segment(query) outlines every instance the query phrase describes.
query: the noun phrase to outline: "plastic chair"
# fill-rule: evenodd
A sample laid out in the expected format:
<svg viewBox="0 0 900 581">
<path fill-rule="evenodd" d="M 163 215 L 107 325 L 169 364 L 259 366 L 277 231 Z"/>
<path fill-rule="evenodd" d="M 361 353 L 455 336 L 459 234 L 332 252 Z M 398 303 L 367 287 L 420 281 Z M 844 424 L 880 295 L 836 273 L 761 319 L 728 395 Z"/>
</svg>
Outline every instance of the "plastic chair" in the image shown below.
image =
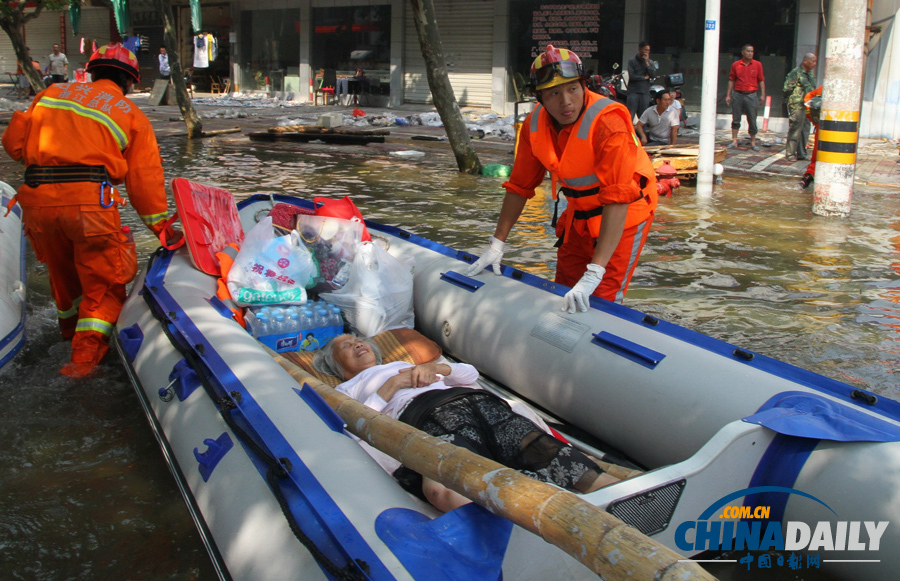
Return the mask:
<svg viewBox="0 0 900 581">
<path fill-rule="evenodd" d="M 318 87 L 315 89 L 314 100 L 314 105 L 318 105 L 319 96 L 322 96 L 324 105 L 328 105 L 328 95 L 330 95 L 334 101 L 336 82 L 337 82 L 335 69 L 324 69 L 323 74 Z"/>
</svg>

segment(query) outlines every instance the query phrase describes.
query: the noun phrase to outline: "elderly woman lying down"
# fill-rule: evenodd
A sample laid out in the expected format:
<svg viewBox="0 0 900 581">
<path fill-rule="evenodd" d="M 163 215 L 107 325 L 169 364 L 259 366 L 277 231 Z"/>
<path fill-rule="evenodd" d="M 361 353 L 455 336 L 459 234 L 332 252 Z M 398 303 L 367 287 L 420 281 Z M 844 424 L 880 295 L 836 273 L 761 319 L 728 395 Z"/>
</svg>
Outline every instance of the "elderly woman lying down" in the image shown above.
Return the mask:
<svg viewBox="0 0 900 581">
<path fill-rule="evenodd" d="M 320 371 L 345 380 L 336 389 L 371 408 L 449 442 L 496 461 L 537 479 L 571 490 L 586 493 L 616 482 L 616 478 L 604 473 L 594 461 L 579 451 L 553 437 L 542 420 L 526 407 L 514 412 L 506 401 L 476 386 L 478 372 L 472 365 L 448 363 L 442 358 L 435 362 L 415 366 L 401 361 L 383 364 L 378 346 L 366 339 L 351 335 L 343 335 L 334 339 L 316 354 L 314 365 Z M 419 486 L 425 498 L 440 510 L 449 511 L 471 501 L 464 497 L 402 466 L 392 473 L 410 492 L 416 493 Z"/>
</svg>

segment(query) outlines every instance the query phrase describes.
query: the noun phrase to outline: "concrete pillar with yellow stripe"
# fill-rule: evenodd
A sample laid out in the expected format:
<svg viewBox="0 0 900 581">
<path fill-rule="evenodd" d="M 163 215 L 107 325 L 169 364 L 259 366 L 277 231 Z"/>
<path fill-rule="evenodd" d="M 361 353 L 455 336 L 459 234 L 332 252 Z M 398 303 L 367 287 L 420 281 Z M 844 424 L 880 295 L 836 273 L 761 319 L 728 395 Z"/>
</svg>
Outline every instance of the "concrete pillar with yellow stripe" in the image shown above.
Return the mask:
<svg viewBox="0 0 900 581">
<path fill-rule="evenodd" d="M 815 172 L 815 189 L 813 212 L 825 216 L 848 216 L 850 211 L 857 150 L 860 100 L 864 69 L 864 44 L 867 0 L 833 0 L 829 12 L 829 25 L 825 59 L 825 79 L 823 88 Z"/>
</svg>

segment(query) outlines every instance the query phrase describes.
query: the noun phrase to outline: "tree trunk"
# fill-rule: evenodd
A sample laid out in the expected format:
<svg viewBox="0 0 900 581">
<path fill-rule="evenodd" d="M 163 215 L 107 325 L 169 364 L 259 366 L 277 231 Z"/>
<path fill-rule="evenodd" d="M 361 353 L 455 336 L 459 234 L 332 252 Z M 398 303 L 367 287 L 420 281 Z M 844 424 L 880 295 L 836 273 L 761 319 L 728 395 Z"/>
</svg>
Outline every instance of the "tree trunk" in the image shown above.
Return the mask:
<svg viewBox="0 0 900 581">
<path fill-rule="evenodd" d="M 42 76 L 38 70 L 34 68 L 31 58 L 26 51 L 26 46 L 23 31 L 23 27 L 25 23 L 37 17 L 43 9 L 43 4 L 38 2 L 33 12 L 28 13 L 22 12 L 26 3 L 22 2 L 19 8 L 13 9 L 0 15 L 0 26 L 6 33 L 10 39 L 19 65 L 36 93 L 46 88 Z"/>
<path fill-rule="evenodd" d="M 427 77 L 434 104 L 441 118 L 460 171 L 472 174 L 480 174 L 481 165 L 471 141 L 449 80 L 443 55 L 440 35 L 435 16 L 433 0 L 411 0 L 413 15 L 422 53 L 425 60 Z"/>
<path fill-rule="evenodd" d="M 194 109 L 185 83 L 184 70 L 181 64 L 179 46 L 174 21 L 174 17 L 169 0 L 154 0 L 154 5 L 163 17 L 164 23 L 164 40 L 169 56 L 169 61 L 171 72 L 171 80 L 174 86 L 176 99 L 186 125 L 189 138 L 202 138 L 202 122 Z"/>
</svg>

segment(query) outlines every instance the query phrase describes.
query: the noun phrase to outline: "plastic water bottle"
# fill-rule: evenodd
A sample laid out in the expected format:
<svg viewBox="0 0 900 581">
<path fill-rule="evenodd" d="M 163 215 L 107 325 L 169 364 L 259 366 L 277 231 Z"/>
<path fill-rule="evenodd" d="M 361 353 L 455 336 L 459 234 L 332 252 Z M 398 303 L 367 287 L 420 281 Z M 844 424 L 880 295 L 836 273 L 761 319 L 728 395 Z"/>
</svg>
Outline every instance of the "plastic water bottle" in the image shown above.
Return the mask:
<svg viewBox="0 0 900 581">
<path fill-rule="evenodd" d="M 328 317 L 326 313 L 324 308 L 320 307 L 315 311 L 314 322 L 314 328 L 319 328 L 324 327 L 328 325 Z"/>
<path fill-rule="evenodd" d="M 314 328 L 313 321 L 313 311 L 310 309 L 305 309 L 301 315 L 300 324 L 300 331 L 306 331 L 310 330 Z"/>
<path fill-rule="evenodd" d="M 330 327 L 331 326 L 343 328 L 343 320 L 340 309 L 337 307 L 332 307 L 332 314 Z"/>
<path fill-rule="evenodd" d="M 285 332 L 290 332 L 292 331 L 291 327 L 293 323 L 291 315 L 297 309 L 293 306 L 289 306 L 285 308 L 284 307 L 283 312 L 285 320 Z"/>
<path fill-rule="evenodd" d="M 265 313 L 260 312 L 257 316 L 257 320 L 258 324 L 256 331 L 257 332 L 253 335 L 257 338 L 263 337 L 271 334 L 268 315 Z"/>
<path fill-rule="evenodd" d="M 296 309 L 290 309 L 288 329 L 285 331 L 291 333 L 297 333 L 302 330 L 300 323 L 299 314 L 299 310 L 295 308 Z"/>
<path fill-rule="evenodd" d="M 285 320 L 284 315 L 280 308 L 276 314 L 275 313 L 274 321 L 271 326 L 272 334 L 280 334 L 285 333 Z"/>
</svg>

